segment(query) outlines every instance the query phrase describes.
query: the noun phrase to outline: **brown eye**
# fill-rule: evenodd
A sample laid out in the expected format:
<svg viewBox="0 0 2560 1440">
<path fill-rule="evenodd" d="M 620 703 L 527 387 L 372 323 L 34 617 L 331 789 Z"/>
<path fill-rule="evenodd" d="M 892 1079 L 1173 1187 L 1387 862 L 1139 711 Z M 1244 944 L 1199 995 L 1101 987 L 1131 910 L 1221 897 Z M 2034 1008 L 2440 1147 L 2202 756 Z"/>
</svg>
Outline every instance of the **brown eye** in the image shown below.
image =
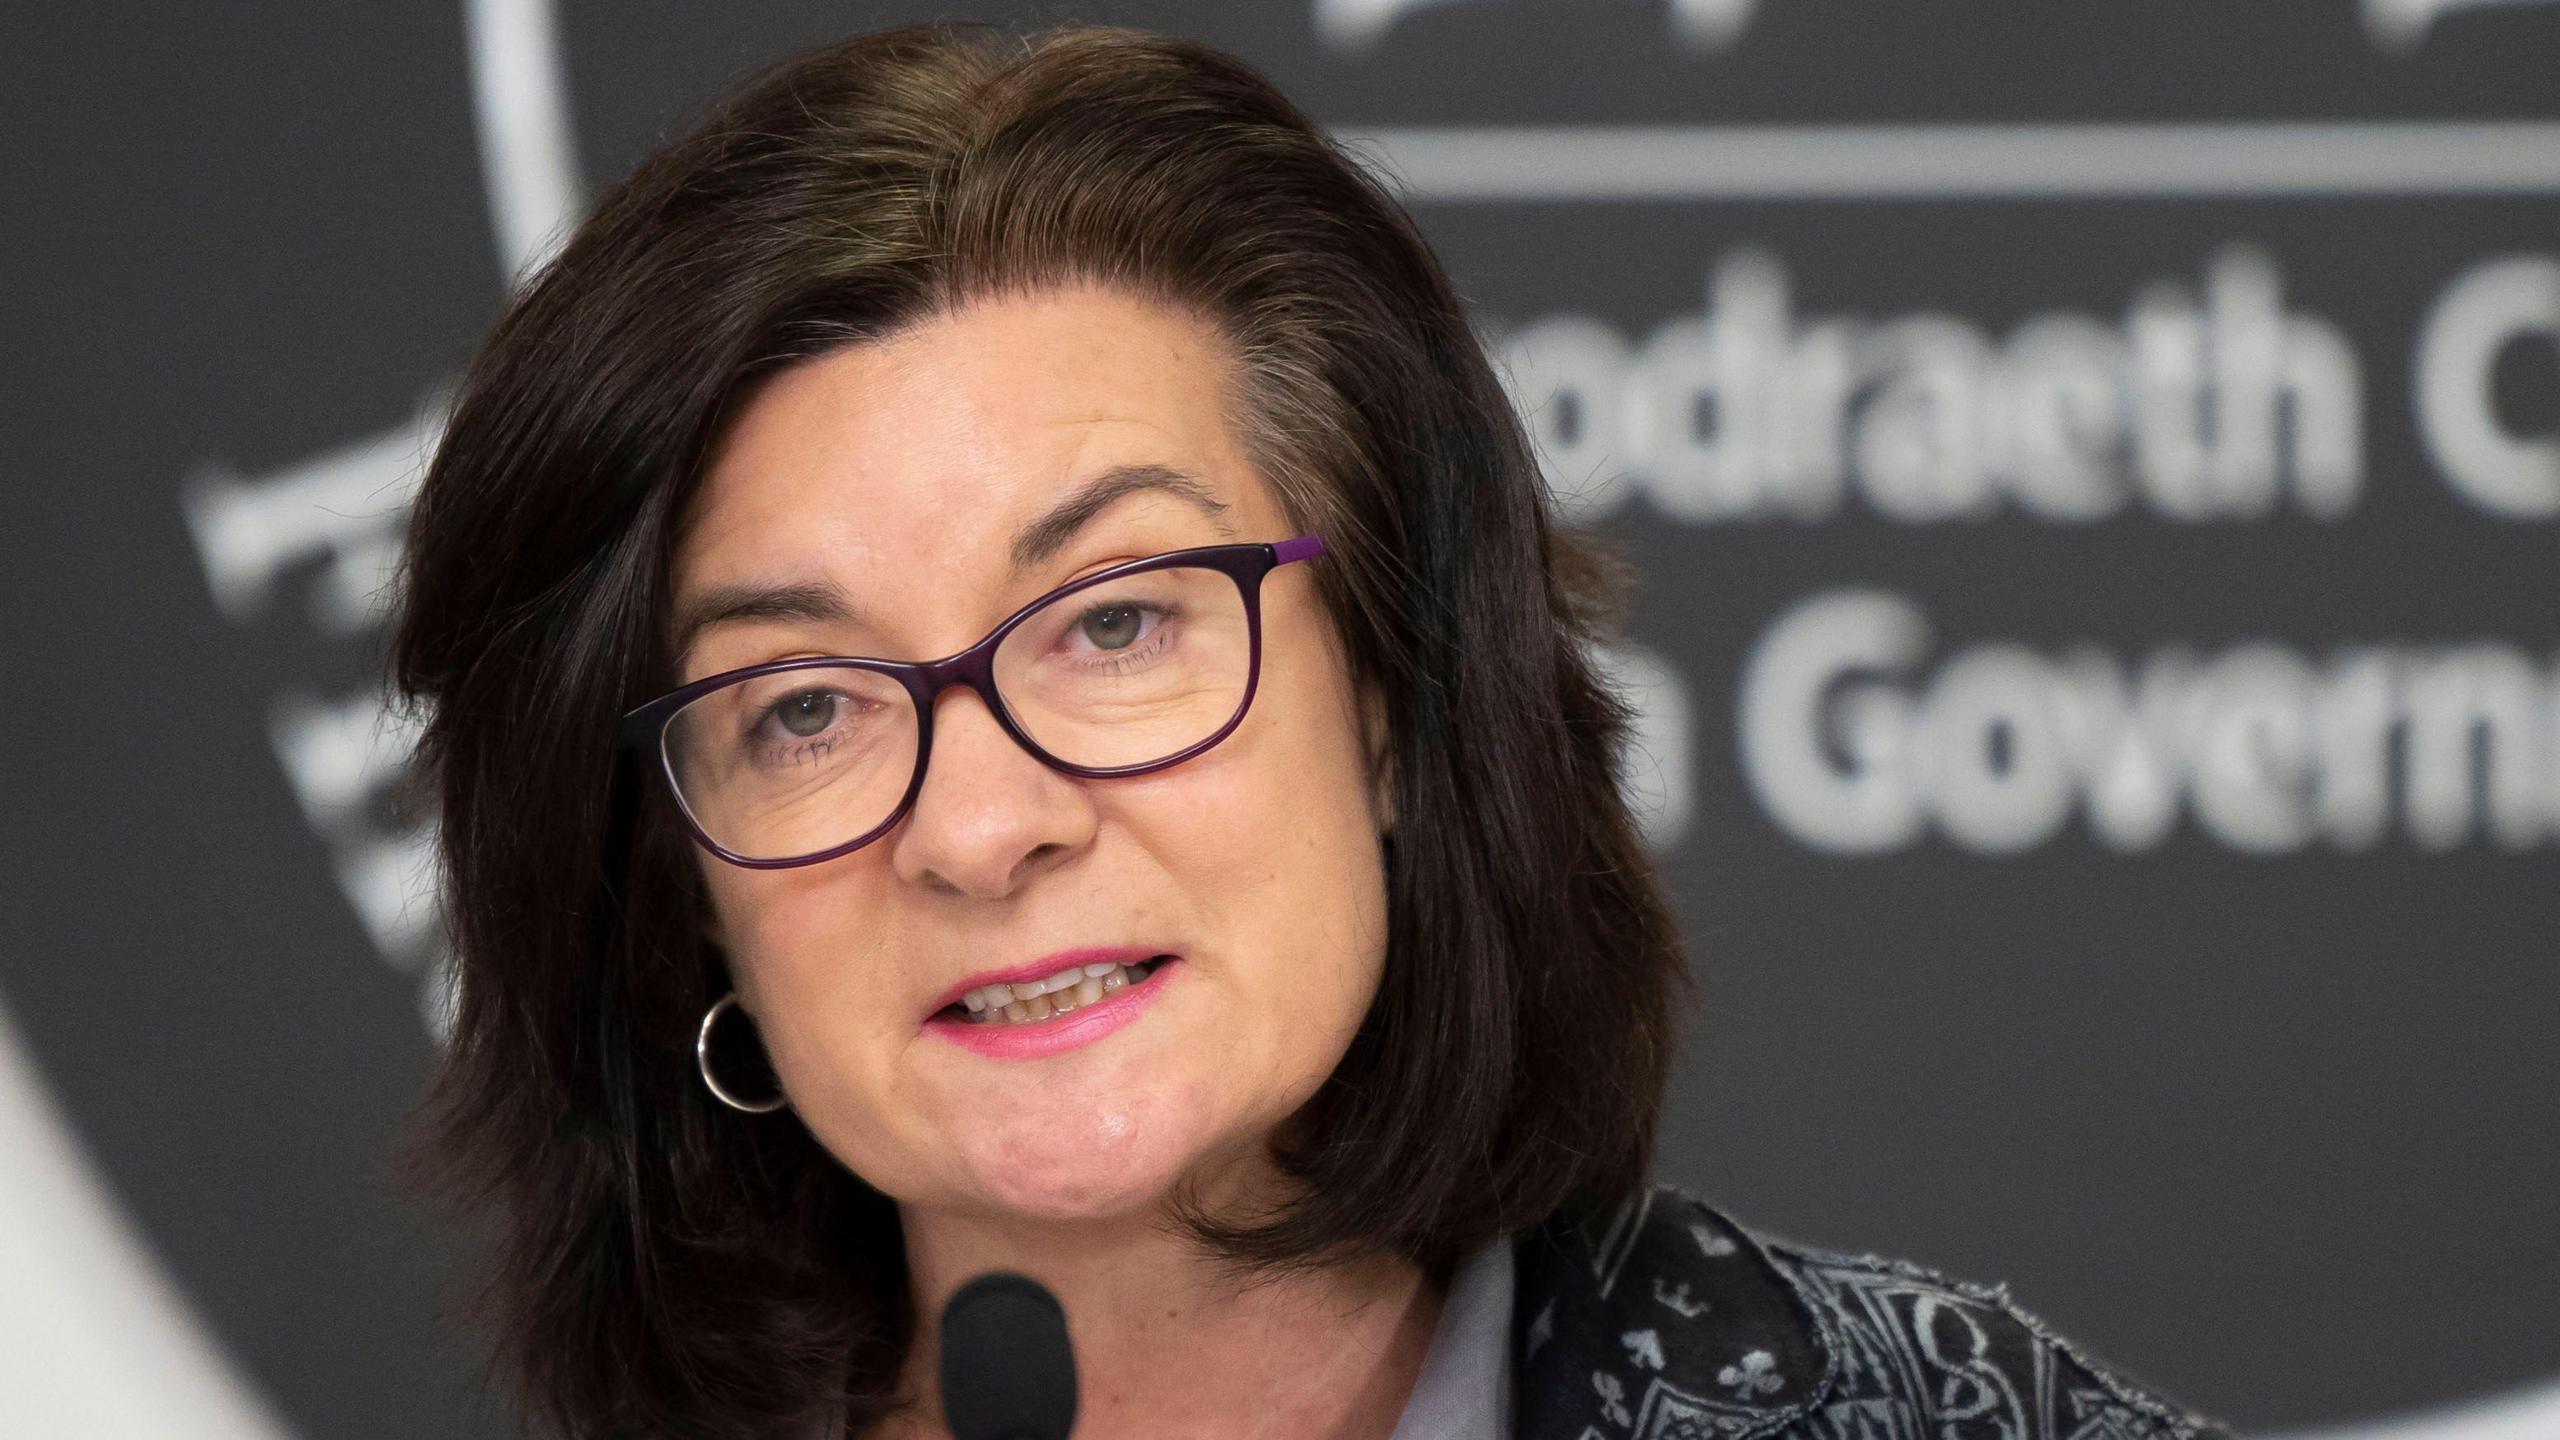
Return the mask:
<svg viewBox="0 0 2560 1440">
<path fill-rule="evenodd" d="M 788 698 L 776 705 L 774 713 L 786 730 L 798 737 L 805 738 L 821 733 L 835 720 L 839 700 L 834 694 L 824 691 L 809 691 Z"/>
</svg>

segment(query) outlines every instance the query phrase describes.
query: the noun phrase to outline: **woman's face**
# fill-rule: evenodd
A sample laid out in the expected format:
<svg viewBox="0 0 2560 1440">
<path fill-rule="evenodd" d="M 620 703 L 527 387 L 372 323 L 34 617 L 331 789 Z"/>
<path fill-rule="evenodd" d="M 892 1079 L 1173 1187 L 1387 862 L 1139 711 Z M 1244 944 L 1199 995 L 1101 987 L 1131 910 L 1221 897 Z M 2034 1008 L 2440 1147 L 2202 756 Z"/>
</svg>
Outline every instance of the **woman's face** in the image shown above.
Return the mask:
<svg viewBox="0 0 2560 1440">
<path fill-rule="evenodd" d="M 1260 686 L 1241 725 L 1211 750 L 1154 775 L 1090 781 L 1053 771 L 1011 740 L 974 692 L 954 687 L 937 701 L 928 771 L 911 813 L 868 847 L 817 865 L 758 872 L 701 855 L 718 943 L 798 1116 L 843 1164 L 901 1203 L 992 1217 L 1103 1218 L 1152 1209 L 1178 1179 L 1250 1180 L 1271 1130 L 1310 1097 L 1341 1056 L 1378 987 L 1384 955 L 1383 788 L 1371 782 L 1381 712 L 1354 690 L 1343 649 L 1304 561 L 1263 580 Z M 846 619 L 739 618 L 701 629 L 681 659 L 685 679 L 803 654 L 933 659 L 967 648 L 1025 602 L 1072 578 L 1174 548 L 1288 538 L 1291 527 L 1230 427 L 1232 359 L 1220 335 L 1187 316 L 1107 289 L 1075 288 L 988 300 L 788 369 L 755 393 L 715 453 L 673 556 L 676 614 L 715 590 L 791 584 L 835 595 Z M 1089 1015 L 1034 1020 L 997 1045 L 943 1008 L 959 986 L 1089 949 L 1178 957 Z M 1092 510 L 1047 557 L 1015 570 L 1017 538 L 1111 475 L 1153 477 Z"/>
</svg>

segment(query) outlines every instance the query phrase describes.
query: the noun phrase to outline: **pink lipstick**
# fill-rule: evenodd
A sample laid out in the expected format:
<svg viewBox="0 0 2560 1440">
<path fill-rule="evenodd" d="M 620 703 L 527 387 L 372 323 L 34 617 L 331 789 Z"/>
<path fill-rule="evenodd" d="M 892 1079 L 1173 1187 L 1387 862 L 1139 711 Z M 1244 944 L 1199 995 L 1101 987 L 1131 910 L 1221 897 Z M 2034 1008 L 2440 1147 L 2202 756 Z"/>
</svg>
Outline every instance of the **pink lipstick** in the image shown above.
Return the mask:
<svg viewBox="0 0 2560 1440">
<path fill-rule="evenodd" d="M 1059 952 L 1028 964 L 982 973 L 953 988 L 923 1023 L 923 1031 L 991 1058 L 1029 1060 L 1089 1044 L 1137 1019 L 1183 967 L 1180 958 L 1167 952 L 1119 948 Z"/>
</svg>

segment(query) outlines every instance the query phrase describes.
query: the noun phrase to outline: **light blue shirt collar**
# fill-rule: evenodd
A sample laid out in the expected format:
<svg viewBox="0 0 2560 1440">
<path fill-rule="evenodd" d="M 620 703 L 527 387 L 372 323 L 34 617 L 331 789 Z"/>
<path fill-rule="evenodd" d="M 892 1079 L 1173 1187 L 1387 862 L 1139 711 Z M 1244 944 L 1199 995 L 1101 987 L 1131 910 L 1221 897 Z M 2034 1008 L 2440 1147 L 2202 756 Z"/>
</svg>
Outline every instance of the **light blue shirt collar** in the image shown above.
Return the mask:
<svg viewBox="0 0 2560 1440">
<path fill-rule="evenodd" d="M 1512 1435 L 1510 1341 L 1515 1269 L 1510 1236 L 1502 1236 L 1463 1260 L 1454 1273 L 1429 1350 L 1391 1440 L 1485 1440 Z"/>
</svg>

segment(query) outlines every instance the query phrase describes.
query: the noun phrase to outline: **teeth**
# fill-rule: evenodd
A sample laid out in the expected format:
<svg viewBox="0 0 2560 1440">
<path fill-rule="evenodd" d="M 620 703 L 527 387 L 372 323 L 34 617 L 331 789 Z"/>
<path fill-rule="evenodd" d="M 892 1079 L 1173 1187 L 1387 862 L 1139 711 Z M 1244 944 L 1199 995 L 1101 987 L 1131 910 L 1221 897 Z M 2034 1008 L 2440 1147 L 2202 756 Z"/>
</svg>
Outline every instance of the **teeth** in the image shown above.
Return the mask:
<svg viewBox="0 0 2560 1440">
<path fill-rule="evenodd" d="M 981 1023 L 1024 1023 L 1066 1014 L 1098 1002 L 1106 995 L 1144 979 L 1156 962 L 1150 961 L 1140 965 L 1094 964 L 1069 969 L 1043 980 L 984 986 L 961 997 L 969 1020 Z"/>
</svg>

